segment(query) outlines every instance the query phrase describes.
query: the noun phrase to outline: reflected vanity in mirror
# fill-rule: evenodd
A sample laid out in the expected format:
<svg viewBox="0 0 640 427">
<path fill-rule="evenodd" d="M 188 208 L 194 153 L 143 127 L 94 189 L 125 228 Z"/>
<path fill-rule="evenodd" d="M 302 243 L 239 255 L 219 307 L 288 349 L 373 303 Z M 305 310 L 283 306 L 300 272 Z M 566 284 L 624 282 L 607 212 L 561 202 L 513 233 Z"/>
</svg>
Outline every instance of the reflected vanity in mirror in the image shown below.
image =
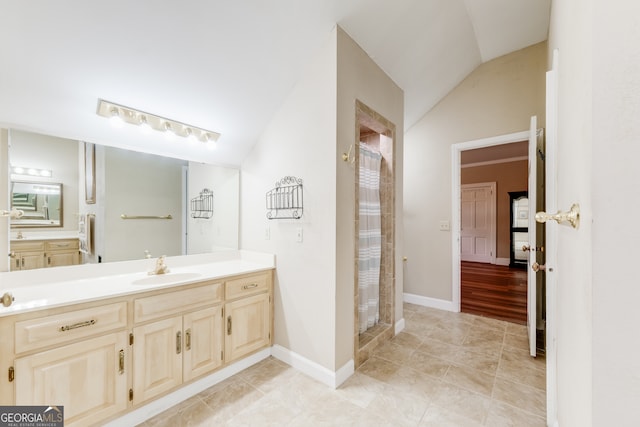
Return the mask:
<svg viewBox="0 0 640 427">
<path fill-rule="evenodd" d="M 23 212 L 22 216 L 18 218 L 12 218 L 10 224 L 12 228 L 43 227 L 62 227 L 62 212 L 63 206 L 62 202 L 63 190 L 61 183 L 36 182 L 18 181 L 11 181 L 11 208 L 19 210 Z"/>
<path fill-rule="evenodd" d="M 163 255 L 170 256 L 233 250 L 239 248 L 239 169 L 199 163 L 102 145 L 95 145 L 95 203 L 87 203 L 85 195 L 84 142 L 12 129 L 9 133 L 9 157 L 11 165 L 51 170 L 52 176 L 34 177 L 12 173 L 9 184 L 6 177 L 0 177 L 0 185 L 12 186 L 11 206 L 24 212 L 23 217 L 10 223 L 10 270 L 141 259 L 148 253 L 153 258 Z M 190 201 L 201 193 L 204 188 L 212 192 L 211 214 L 206 216 L 192 215 Z M 89 245 L 83 245 L 88 233 L 91 233 Z M 45 189 L 52 191 L 45 196 Z"/>
<path fill-rule="evenodd" d="M 526 268 L 528 261 L 528 253 L 522 248 L 528 246 L 528 195 L 527 191 L 520 191 L 518 192 L 509 192 L 510 200 L 510 267 Z"/>
</svg>

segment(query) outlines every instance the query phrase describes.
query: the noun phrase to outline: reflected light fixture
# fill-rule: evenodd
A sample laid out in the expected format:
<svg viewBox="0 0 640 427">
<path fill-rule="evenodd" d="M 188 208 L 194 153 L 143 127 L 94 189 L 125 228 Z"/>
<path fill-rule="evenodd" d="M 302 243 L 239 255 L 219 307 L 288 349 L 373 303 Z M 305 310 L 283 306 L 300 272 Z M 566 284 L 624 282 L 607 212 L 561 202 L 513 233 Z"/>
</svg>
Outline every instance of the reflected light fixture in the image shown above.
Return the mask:
<svg viewBox="0 0 640 427">
<path fill-rule="evenodd" d="M 140 127 L 141 132 L 145 134 L 147 134 L 151 133 L 151 128 L 147 120 L 146 115 L 142 114 L 138 116 L 138 123 Z"/>
<path fill-rule="evenodd" d="M 143 132 L 147 129 L 152 129 L 164 133 L 168 137 L 177 136 L 201 142 L 206 144 L 207 148 L 211 148 L 210 144 L 214 144 L 220 138 L 220 133 L 208 130 L 173 120 L 101 99 L 99 99 L 96 114 L 103 117 L 107 118 L 111 121 L 118 121 L 139 126 Z"/>
<path fill-rule="evenodd" d="M 52 171 L 47 169 L 31 168 L 16 166 L 11 166 L 11 174 L 17 175 L 21 175 L 37 177 L 52 177 Z"/>
</svg>

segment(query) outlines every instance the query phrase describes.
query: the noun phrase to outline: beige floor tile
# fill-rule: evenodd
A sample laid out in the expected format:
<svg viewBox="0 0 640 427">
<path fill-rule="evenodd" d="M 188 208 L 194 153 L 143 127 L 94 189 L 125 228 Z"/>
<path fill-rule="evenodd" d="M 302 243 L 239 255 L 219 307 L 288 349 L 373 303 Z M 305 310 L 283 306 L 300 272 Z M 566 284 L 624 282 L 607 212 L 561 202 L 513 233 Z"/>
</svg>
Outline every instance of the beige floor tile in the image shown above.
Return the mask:
<svg viewBox="0 0 640 427">
<path fill-rule="evenodd" d="M 433 402 L 434 404 L 451 412 L 455 412 L 462 416 L 470 419 L 479 423 L 483 423 L 488 413 L 491 402 L 490 398 L 481 395 L 451 384 L 443 383 L 440 387 Z"/>
<path fill-rule="evenodd" d="M 400 369 L 401 365 L 393 363 L 383 359 L 374 356 L 370 358 L 358 369 L 360 373 L 367 375 L 379 381 L 385 382 L 395 374 Z"/>
<path fill-rule="evenodd" d="M 418 396 L 426 400 L 433 400 L 442 385 L 442 381 L 439 379 L 416 370 L 407 366 L 403 366 L 392 376 L 384 383 L 395 389 Z"/>
<path fill-rule="evenodd" d="M 504 339 L 505 333 L 501 330 L 483 326 L 475 325 L 469 328 L 469 331 L 463 343 L 471 344 L 479 342 L 493 342 L 497 345 L 502 345 Z"/>
<path fill-rule="evenodd" d="M 243 381 L 238 381 L 220 390 L 201 398 L 213 411 L 211 418 L 212 422 L 222 423 L 226 422 L 238 413 L 253 404 L 264 396 L 262 392 Z"/>
<path fill-rule="evenodd" d="M 361 420 L 371 420 L 367 415 L 367 411 L 337 396 L 334 395 L 317 400 L 314 406 L 296 416 L 287 426 L 291 427 L 328 426 L 358 426 L 363 425 Z"/>
<path fill-rule="evenodd" d="M 385 391 L 377 396 L 369 405 L 367 409 L 370 413 L 378 416 L 383 419 L 389 421 L 390 425 L 401 427 L 405 426 L 410 427 L 414 427 L 421 419 L 430 403 L 430 400 L 410 392 L 399 390 L 388 386 Z"/>
<path fill-rule="evenodd" d="M 480 326 L 499 330 L 502 332 L 506 332 L 509 322 L 504 321 L 486 317 L 477 316 L 473 324 L 475 326 Z"/>
<path fill-rule="evenodd" d="M 455 364 L 464 366 L 478 370 L 487 374 L 495 375 L 497 371 L 500 359 L 500 356 L 494 353 L 481 353 L 463 349 L 454 354 L 452 360 Z"/>
<path fill-rule="evenodd" d="M 494 384 L 493 394 L 492 396 L 494 400 L 505 403 L 540 417 L 544 417 L 546 412 L 546 396 L 545 392 L 537 388 L 513 382 L 497 377 Z"/>
<path fill-rule="evenodd" d="M 277 388 L 279 385 L 286 384 L 295 376 L 299 374 L 297 370 L 286 364 L 273 358 L 270 358 L 258 364 L 248 368 L 238 374 L 243 380 L 265 393 Z"/>
<path fill-rule="evenodd" d="M 390 342 L 381 345 L 374 350 L 373 354 L 377 357 L 393 362 L 402 364 L 407 363 L 410 359 L 415 350 L 413 348 L 400 345 Z"/>
<path fill-rule="evenodd" d="M 417 350 L 413 353 L 411 358 L 408 363 L 408 366 L 423 373 L 439 378 L 444 377 L 450 365 L 450 363 L 446 361 Z"/>
<path fill-rule="evenodd" d="M 506 347 L 510 347 L 527 350 L 529 349 L 529 344 L 528 337 L 517 334 L 505 333 L 504 344 Z"/>
<path fill-rule="evenodd" d="M 206 426 L 211 425 L 211 421 L 214 411 L 198 398 L 194 398 L 180 404 L 173 408 L 158 415 L 144 424 L 147 427 L 185 427 Z"/>
<path fill-rule="evenodd" d="M 471 368 L 458 366 L 451 366 L 446 373 L 443 379 L 444 382 L 447 382 L 465 389 L 471 391 L 490 397 L 491 397 L 495 376 Z"/>
<path fill-rule="evenodd" d="M 433 338 L 425 338 L 420 346 L 418 350 L 422 352 L 444 360 L 455 360 L 456 356 L 463 348 L 459 345 L 443 342 Z"/>
<path fill-rule="evenodd" d="M 521 325 L 508 322 L 507 323 L 506 328 L 506 332 L 513 335 L 517 335 L 525 337 L 528 337 L 528 333 L 527 326 L 525 325 Z"/>
<path fill-rule="evenodd" d="M 282 384 L 278 387 L 270 391 L 267 395 L 270 399 L 274 398 L 289 408 L 296 414 L 314 406 L 318 400 L 328 397 L 334 393 L 334 390 L 319 382 L 303 374 L 299 374 L 291 378 L 286 384 Z"/>
<path fill-rule="evenodd" d="M 485 424 L 486 426 L 497 427 L 545 427 L 546 423 L 545 419 L 514 407 L 503 403 L 494 401 L 491 406 Z"/>
<path fill-rule="evenodd" d="M 362 408 L 366 408 L 380 393 L 382 393 L 385 387 L 384 383 L 357 371 L 335 391 L 336 395 Z"/>
<path fill-rule="evenodd" d="M 435 405 L 431 405 L 428 409 L 417 427 L 482 427 L 482 423 L 463 416 L 457 413 L 457 411 L 452 411 L 439 407 Z"/>
<path fill-rule="evenodd" d="M 458 345 L 462 344 L 468 332 L 469 325 L 465 324 L 456 326 L 454 325 L 448 325 L 441 323 L 439 323 L 426 333 L 427 337 L 451 344 L 455 344 Z"/>
<path fill-rule="evenodd" d="M 504 346 L 502 342 L 486 340 L 470 339 L 465 343 L 461 344 L 464 350 L 496 356 L 500 356 L 501 353 Z"/>
<path fill-rule="evenodd" d="M 422 343 L 422 339 L 418 336 L 403 331 L 396 335 L 391 341 L 392 343 L 416 350 Z"/>
<path fill-rule="evenodd" d="M 505 347 L 501 357 L 497 372 L 497 376 L 500 378 L 531 386 L 543 391 L 546 389 L 546 371 L 544 368 L 544 364 L 528 355 L 522 355 L 522 353 Z"/>
<path fill-rule="evenodd" d="M 251 404 L 246 408 L 234 415 L 226 422 L 226 426 L 230 427 L 259 426 L 263 427 L 280 426 L 286 425 L 302 412 L 288 405 L 277 396 L 268 395 L 257 401 Z"/>
</svg>

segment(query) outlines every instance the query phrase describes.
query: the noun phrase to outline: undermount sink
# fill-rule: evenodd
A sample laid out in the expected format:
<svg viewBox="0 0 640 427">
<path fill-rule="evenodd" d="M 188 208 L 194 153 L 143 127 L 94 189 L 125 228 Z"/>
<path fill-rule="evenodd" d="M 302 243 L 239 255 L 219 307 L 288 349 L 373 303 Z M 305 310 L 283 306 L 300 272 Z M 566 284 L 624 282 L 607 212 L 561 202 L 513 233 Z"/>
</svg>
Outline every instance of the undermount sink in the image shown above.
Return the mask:
<svg viewBox="0 0 640 427">
<path fill-rule="evenodd" d="M 151 275 L 147 277 L 135 280 L 131 283 L 134 285 L 158 285 L 162 284 L 175 283 L 195 279 L 201 276 L 201 273 L 187 272 L 181 272 L 179 273 L 170 273 L 154 275 Z"/>
</svg>

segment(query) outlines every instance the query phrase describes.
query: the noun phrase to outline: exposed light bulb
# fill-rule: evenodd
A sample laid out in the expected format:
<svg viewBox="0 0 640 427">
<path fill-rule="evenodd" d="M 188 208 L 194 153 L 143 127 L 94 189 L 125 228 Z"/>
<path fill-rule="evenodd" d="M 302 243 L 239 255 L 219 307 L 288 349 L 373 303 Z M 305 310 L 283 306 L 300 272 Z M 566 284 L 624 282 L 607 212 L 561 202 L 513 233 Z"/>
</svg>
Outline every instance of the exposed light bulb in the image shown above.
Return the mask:
<svg viewBox="0 0 640 427">
<path fill-rule="evenodd" d="M 40 171 L 40 176 L 45 177 L 50 177 L 52 176 L 52 172 L 49 170 L 44 170 L 44 169 Z"/>
<path fill-rule="evenodd" d="M 124 122 L 122 118 L 118 109 L 116 108 L 112 108 L 110 112 L 111 115 L 109 120 L 111 124 L 115 127 L 122 127 L 122 126 Z"/>
<path fill-rule="evenodd" d="M 217 147 L 216 141 L 212 138 L 210 134 L 207 133 L 205 136 L 205 140 L 206 146 L 209 151 L 212 151 L 216 149 Z"/>
<path fill-rule="evenodd" d="M 36 169 L 32 168 L 31 168 L 27 170 L 28 175 L 36 176 L 39 175 L 38 171 Z"/>
<path fill-rule="evenodd" d="M 20 167 L 14 167 L 13 170 L 14 173 L 19 174 L 24 174 L 25 170 L 24 168 Z"/>
<path fill-rule="evenodd" d="M 147 134 L 151 133 L 152 128 L 149 124 L 145 115 L 140 115 L 139 118 L 139 123 L 140 129 L 143 134 Z"/>
<path fill-rule="evenodd" d="M 165 135 L 167 139 L 172 140 L 175 135 L 175 133 L 170 123 L 169 122 L 165 122 L 164 125 Z"/>
<path fill-rule="evenodd" d="M 197 138 L 195 134 L 191 128 L 188 127 L 185 129 L 185 133 L 187 137 L 187 140 L 192 144 L 197 142 Z"/>
</svg>

